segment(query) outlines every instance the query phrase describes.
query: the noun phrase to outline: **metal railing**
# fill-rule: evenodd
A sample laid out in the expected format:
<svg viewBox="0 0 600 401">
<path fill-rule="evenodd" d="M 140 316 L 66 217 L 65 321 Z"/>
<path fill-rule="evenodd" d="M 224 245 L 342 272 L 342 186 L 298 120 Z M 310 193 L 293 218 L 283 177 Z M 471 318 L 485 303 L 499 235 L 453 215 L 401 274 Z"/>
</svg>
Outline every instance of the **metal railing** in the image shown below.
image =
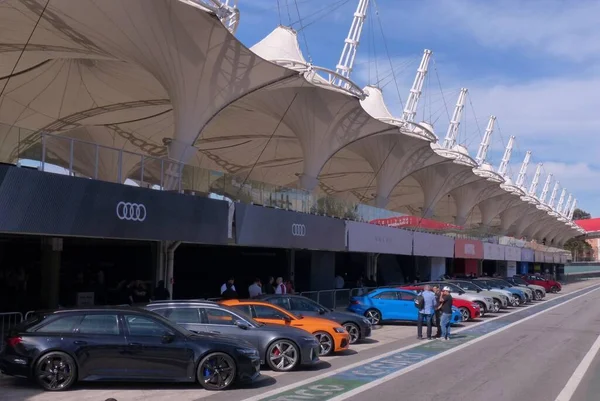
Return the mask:
<svg viewBox="0 0 600 401">
<path fill-rule="evenodd" d="M 26 163 L 43 171 L 136 186 L 216 198 L 222 197 L 234 201 L 305 213 L 362 222 L 408 215 L 360 203 L 353 198 L 348 199 L 326 194 L 315 194 L 310 191 L 271 184 L 249 179 L 244 179 L 239 175 L 210 170 L 185 164 L 169 159 L 167 146 L 131 136 L 127 137 L 121 149 L 69 137 L 14 128 L 20 138 L 14 149 L 0 162 L 9 163 Z M 491 235 L 477 230 L 456 231 L 451 228 L 438 230 L 408 226 L 404 229 L 442 234 L 457 238 L 479 239 Z M 214 161 L 221 165 L 227 162 L 213 155 Z M 126 149 L 142 149 L 145 154 Z M 511 242 L 507 239 L 498 242 Z"/>
<path fill-rule="evenodd" d="M 8 333 L 11 328 L 19 324 L 23 321 L 23 314 L 19 312 L 7 312 L 5 313 L 0 313 L 0 353 L 4 349 L 5 345 L 5 341 L 4 340 Z"/>
</svg>

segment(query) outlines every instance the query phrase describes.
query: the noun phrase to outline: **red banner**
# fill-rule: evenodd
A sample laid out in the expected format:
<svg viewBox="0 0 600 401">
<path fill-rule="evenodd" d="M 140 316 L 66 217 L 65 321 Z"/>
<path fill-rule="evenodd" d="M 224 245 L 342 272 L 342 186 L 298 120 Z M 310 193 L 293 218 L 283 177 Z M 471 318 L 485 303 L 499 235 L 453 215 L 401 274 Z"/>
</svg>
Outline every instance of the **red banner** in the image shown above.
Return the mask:
<svg viewBox="0 0 600 401">
<path fill-rule="evenodd" d="M 455 258 L 470 259 L 483 259 L 484 255 L 484 250 L 483 243 L 479 241 L 467 239 L 455 239 Z"/>
<path fill-rule="evenodd" d="M 373 224 L 391 227 L 403 228 L 405 227 L 420 228 L 432 230 L 460 230 L 461 227 L 443 222 L 412 216 L 403 216 L 399 217 L 395 217 L 371 220 L 370 223 Z"/>
</svg>

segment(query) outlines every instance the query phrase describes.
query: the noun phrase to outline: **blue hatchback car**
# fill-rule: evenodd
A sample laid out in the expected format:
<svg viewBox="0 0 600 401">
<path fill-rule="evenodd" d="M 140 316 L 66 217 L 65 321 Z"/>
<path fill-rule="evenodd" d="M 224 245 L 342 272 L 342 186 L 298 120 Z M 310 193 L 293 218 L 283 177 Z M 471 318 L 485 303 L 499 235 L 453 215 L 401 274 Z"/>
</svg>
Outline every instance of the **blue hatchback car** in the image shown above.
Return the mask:
<svg viewBox="0 0 600 401">
<path fill-rule="evenodd" d="M 415 306 L 415 299 L 418 295 L 414 291 L 391 288 L 380 288 L 361 296 L 352 297 L 349 305 L 347 309 L 350 311 L 366 317 L 373 325 L 379 324 L 383 321 L 401 321 L 416 322 L 418 319 L 418 310 Z M 453 307 L 453 312 L 451 320 L 452 325 L 462 322 L 462 316 L 460 312 L 457 308 Z"/>
</svg>

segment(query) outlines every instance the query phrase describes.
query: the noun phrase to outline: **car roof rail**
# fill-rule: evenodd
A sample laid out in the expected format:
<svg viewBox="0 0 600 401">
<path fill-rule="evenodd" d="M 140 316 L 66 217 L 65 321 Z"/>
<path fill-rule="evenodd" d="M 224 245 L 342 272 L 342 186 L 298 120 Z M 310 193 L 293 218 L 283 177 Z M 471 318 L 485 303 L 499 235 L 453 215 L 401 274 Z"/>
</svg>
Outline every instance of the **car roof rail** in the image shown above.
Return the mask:
<svg viewBox="0 0 600 401">
<path fill-rule="evenodd" d="M 217 302 L 208 300 L 203 298 L 198 298 L 196 299 L 189 299 L 167 300 L 160 300 L 152 301 L 144 304 L 147 305 L 166 304 L 173 303 L 196 303 L 211 304 L 215 305 L 218 304 Z"/>
</svg>

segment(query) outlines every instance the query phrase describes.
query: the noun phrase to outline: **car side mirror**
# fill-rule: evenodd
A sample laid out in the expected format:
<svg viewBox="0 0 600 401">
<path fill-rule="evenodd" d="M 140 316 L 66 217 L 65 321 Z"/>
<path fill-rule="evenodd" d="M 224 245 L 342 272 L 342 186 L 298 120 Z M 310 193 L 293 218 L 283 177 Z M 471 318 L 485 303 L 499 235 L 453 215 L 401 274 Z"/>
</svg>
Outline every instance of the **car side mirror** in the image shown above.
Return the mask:
<svg viewBox="0 0 600 401">
<path fill-rule="evenodd" d="M 162 336 L 162 343 L 166 344 L 171 343 L 175 340 L 175 335 L 167 332 Z"/>
<path fill-rule="evenodd" d="M 250 326 L 245 322 L 241 320 L 236 320 L 234 323 L 238 328 L 246 330 L 250 328 Z"/>
<path fill-rule="evenodd" d="M 324 308 L 320 308 L 319 310 L 319 314 L 322 315 L 326 313 L 326 310 Z"/>
<path fill-rule="evenodd" d="M 287 324 L 291 323 L 291 319 L 287 316 L 284 316 L 282 317 L 286 324 Z"/>
</svg>

